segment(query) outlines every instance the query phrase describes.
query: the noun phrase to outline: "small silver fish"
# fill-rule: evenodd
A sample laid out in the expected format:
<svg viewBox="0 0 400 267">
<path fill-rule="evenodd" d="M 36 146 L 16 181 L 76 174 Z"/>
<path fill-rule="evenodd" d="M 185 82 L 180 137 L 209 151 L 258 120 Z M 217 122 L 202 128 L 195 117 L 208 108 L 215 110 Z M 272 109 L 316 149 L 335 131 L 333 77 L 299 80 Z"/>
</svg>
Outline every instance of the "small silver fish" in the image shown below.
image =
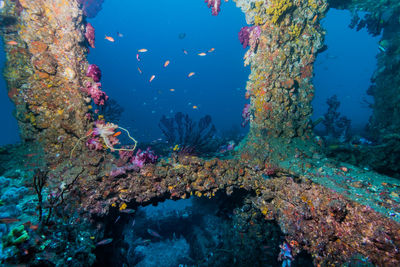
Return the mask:
<svg viewBox="0 0 400 267">
<path fill-rule="evenodd" d="M 162 238 L 160 234 L 159 234 L 153 230 L 149 229 L 147 229 L 147 232 L 152 236 L 158 238 Z"/>
<path fill-rule="evenodd" d="M 100 241 L 95 245 L 97 246 L 110 244 L 113 240 L 112 238 L 107 238 L 109 239 L 105 239 L 101 241 Z"/>
<path fill-rule="evenodd" d="M 124 209 L 119 211 L 122 213 L 131 214 L 135 213 L 135 210 L 133 209 Z"/>
</svg>

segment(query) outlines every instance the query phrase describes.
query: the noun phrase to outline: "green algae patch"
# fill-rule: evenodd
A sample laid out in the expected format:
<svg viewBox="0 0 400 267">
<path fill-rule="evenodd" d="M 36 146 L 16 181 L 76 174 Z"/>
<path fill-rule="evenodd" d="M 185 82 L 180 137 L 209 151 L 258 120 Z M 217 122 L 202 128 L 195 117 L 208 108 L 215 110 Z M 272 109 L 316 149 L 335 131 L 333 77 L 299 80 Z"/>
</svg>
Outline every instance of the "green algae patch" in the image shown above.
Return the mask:
<svg viewBox="0 0 400 267">
<path fill-rule="evenodd" d="M 6 237 L 4 238 L 3 243 L 5 247 L 14 246 L 16 246 L 23 243 L 29 239 L 29 236 L 27 232 L 24 227 L 24 225 L 21 225 L 17 227 L 12 229 Z"/>
</svg>

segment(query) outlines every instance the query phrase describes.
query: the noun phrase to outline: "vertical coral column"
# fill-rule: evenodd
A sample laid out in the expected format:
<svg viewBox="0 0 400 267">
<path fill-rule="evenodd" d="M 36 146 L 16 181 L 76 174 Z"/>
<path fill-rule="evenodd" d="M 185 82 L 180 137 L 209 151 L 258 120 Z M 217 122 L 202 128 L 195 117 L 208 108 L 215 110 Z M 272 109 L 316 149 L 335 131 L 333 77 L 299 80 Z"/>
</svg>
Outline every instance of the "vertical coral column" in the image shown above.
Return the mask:
<svg viewBox="0 0 400 267">
<path fill-rule="evenodd" d="M 374 139 L 385 142 L 385 139 L 399 139 L 400 125 L 400 76 L 399 72 L 400 64 L 400 22 L 399 18 L 400 14 L 400 2 L 396 0 L 380 1 L 369 1 L 354 0 L 350 1 L 329 1 L 332 8 L 352 10 L 352 27 L 356 27 L 359 30 L 365 27 L 368 32 L 374 36 L 378 36 L 382 33 L 379 43 L 379 53 L 377 56 L 377 68 L 371 79 L 372 84 L 367 93 L 374 98 L 374 104 L 372 105 L 373 113 L 370 119 L 369 127 L 369 131 Z M 361 19 L 357 12 L 367 12 Z M 392 147 L 387 153 L 393 153 Z"/>
<path fill-rule="evenodd" d="M 81 94 L 80 89 L 87 65 L 84 33 L 83 16 L 78 3 L 74 0 L 19 0 L 15 1 L 7 1 L 2 15 L 9 18 L 2 31 L 7 57 L 5 76 L 8 86 L 8 94 L 16 106 L 16 117 L 19 124 L 22 140 L 26 142 L 39 142 L 44 149 L 49 163 L 54 163 L 66 158 L 78 139 L 85 134 L 87 126 L 85 115 L 88 109 Z"/>
<path fill-rule="evenodd" d="M 301 0 L 295 1 L 287 0 L 248 1 L 236 0 L 236 4 L 246 15 L 246 22 L 253 26 L 249 36 L 249 49 L 245 55 L 245 65 L 250 64 L 251 72 L 247 86 L 246 97 L 251 98 L 251 109 L 253 116 L 251 122 L 251 135 L 256 136 L 271 137 L 288 140 L 298 137 L 306 138 L 310 136 L 311 130 L 310 118 L 312 111 L 311 101 L 314 95 L 314 88 L 312 84 L 313 70 L 313 65 L 317 52 L 323 45 L 323 31 L 319 23 L 327 9 L 327 0 Z"/>
<path fill-rule="evenodd" d="M 377 140 L 386 138 L 392 136 L 400 137 L 400 76 L 399 72 L 400 66 L 400 51 L 399 47 L 400 43 L 400 22 L 399 18 L 400 14 L 400 4 L 393 10 L 392 15 L 388 20 L 383 30 L 382 38 L 380 42 L 381 50 L 377 57 L 377 69 L 372 78 L 373 85 L 369 88 L 368 93 L 374 97 L 373 114 L 370 119 L 370 123 L 369 128 L 371 132 Z"/>
</svg>

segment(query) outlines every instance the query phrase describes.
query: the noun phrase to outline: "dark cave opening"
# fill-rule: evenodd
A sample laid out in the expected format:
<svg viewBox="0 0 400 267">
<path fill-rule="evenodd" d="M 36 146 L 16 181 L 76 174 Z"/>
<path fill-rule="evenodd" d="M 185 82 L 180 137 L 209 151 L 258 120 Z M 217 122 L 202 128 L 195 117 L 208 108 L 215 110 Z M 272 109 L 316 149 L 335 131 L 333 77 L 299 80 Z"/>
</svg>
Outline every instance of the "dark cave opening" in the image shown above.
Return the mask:
<svg viewBox="0 0 400 267">
<path fill-rule="evenodd" d="M 260 211 L 253 205 L 251 200 L 254 195 L 244 190 L 235 190 L 233 194 L 229 196 L 223 193 L 219 193 L 211 199 L 204 197 L 193 197 L 189 199 L 176 201 L 168 200 L 157 205 L 140 208 L 133 214 L 115 214 L 108 222 L 105 233 L 113 238 L 113 242 L 103 246 L 98 246 L 95 251 L 97 259 L 95 266 L 233 266 L 282 266 L 278 259 L 280 247 L 284 240 L 284 235 L 275 221 L 266 221 Z M 297 256 L 293 266 L 313 266 L 311 256 L 304 252 Z"/>
</svg>

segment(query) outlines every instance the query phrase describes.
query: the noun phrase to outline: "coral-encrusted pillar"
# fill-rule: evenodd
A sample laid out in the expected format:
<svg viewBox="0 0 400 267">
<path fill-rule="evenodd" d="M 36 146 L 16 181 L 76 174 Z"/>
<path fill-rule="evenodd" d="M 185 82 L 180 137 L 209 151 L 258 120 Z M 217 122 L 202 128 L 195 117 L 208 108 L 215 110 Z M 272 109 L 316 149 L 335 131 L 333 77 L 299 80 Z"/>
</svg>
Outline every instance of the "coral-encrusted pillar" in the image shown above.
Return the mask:
<svg viewBox="0 0 400 267">
<path fill-rule="evenodd" d="M 397 12 L 397 16 L 393 16 L 393 24 L 384 28 L 383 35 L 381 42 L 386 47 L 382 46 L 385 52 L 381 51 L 377 58 L 378 60 L 378 67 L 372 78 L 373 85 L 369 88 L 368 93 L 374 97 L 373 113 L 370 119 L 369 129 L 376 139 L 384 139 L 394 134 L 399 138 L 400 128 L 400 76 L 399 72 L 400 64 L 400 51 L 398 48 L 400 44 L 400 22 L 398 19 L 400 12 L 400 8 Z"/>
<path fill-rule="evenodd" d="M 251 64 L 251 72 L 247 86 L 247 92 L 246 96 L 251 98 L 251 105 L 253 116 L 251 123 L 251 135 L 272 137 L 287 140 L 297 137 L 309 137 L 311 132 L 310 118 L 312 111 L 311 101 L 314 95 L 314 89 L 312 84 L 313 70 L 313 65 L 317 52 L 323 45 L 323 38 L 324 34 L 319 22 L 327 10 L 326 0 L 278 0 L 256 1 L 236 0 L 236 4 L 246 15 L 246 23 L 258 26 L 261 31 L 261 34 L 250 33 L 250 47 L 245 56 L 245 64 Z"/>
<path fill-rule="evenodd" d="M 386 8 L 385 3 L 381 2 L 379 7 L 373 6 L 369 6 L 362 11 L 367 10 L 371 12 L 373 18 L 376 18 L 376 21 L 371 21 L 371 25 L 374 22 L 383 28 L 383 32 L 382 37 L 379 43 L 380 47 L 380 51 L 377 57 L 377 68 L 371 80 L 373 84 L 367 91 L 374 98 L 373 113 L 370 119 L 369 130 L 375 139 L 383 141 L 393 139 L 400 139 L 400 49 L 400 2 L 397 1 L 391 8 Z"/>
<path fill-rule="evenodd" d="M 81 83 L 81 77 L 84 77 L 84 70 L 87 66 L 84 34 L 83 16 L 78 4 L 75 0 L 17 0 L 13 1 L 7 0 L 2 15 L 6 18 L 2 31 L 7 57 L 5 76 L 8 86 L 8 95 L 16 106 L 16 117 L 18 121 L 23 141 L 39 142 L 45 151 L 50 164 L 66 158 L 79 137 L 84 136 L 87 123 L 85 116 L 88 109 L 80 92 Z"/>
</svg>

